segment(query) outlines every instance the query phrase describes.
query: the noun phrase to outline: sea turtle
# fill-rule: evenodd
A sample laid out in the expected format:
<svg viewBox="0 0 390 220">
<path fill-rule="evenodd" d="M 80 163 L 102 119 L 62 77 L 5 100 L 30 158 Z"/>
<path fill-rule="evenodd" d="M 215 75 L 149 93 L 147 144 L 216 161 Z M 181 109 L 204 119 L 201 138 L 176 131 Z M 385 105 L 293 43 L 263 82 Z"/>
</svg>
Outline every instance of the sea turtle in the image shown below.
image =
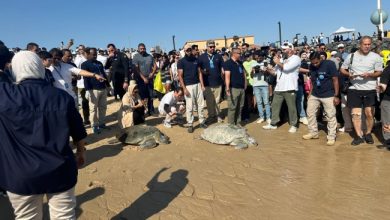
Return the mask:
<svg viewBox="0 0 390 220">
<path fill-rule="evenodd" d="M 215 124 L 202 131 L 201 138 L 209 142 L 216 144 L 227 145 L 231 145 L 235 147 L 235 149 L 244 149 L 248 147 L 248 145 L 253 145 L 257 146 L 258 145 L 255 139 L 249 135 L 246 131 L 246 129 L 235 125 L 229 124 Z"/>
<path fill-rule="evenodd" d="M 143 125 L 137 125 L 122 129 L 116 136 L 117 140 L 125 144 L 136 145 L 140 147 L 142 149 L 148 149 L 153 148 L 157 146 L 157 143 L 162 144 L 169 144 L 169 138 L 158 129 L 156 127 Z"/>
</svg>

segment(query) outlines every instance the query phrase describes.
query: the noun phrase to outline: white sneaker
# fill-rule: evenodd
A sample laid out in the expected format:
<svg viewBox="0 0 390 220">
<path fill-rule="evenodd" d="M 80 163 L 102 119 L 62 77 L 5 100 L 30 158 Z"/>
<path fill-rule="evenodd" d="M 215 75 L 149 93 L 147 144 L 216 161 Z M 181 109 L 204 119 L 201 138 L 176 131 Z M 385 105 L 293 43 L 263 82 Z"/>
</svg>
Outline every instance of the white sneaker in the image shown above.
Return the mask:
<svg viewBox="0 0 390 220">
<path fill-rule="evenodd" d="M 263 122 L 264 122 L 264 118 L 260 118 L 255 122 L 259 124 Z"/>
<path fill-rule="evenodd" d="M 268 130 L 273 130 L 277 129 L 277 126 L 274 126 L 270 124 L 266 124 L 268 125 L 263 126 L 263 129 Z"/>
<path fill-rule="evenodd" d="M 169 122 L 165 122 L 164 120 L 164 127 L 169 128 L 173 127 L 172 126 Z"/>
<path fill-rule="evenodd" d="M 292 125 L 288 131 L 290 133 L 295 133 L 297 131 L 297 127 L 293 126 Z"/>
<path fill-rule="evenodd" d="M 308 125 L 308 121 L 307 117 L 302 117 L 299 119 L 299 123 L 300 122 L 305 125 Z"/>
<path fill-rule="evenodd" d="M 219 117 L 217 119 L 218 124 L 219 123 L 223 123 L 223 119 Z"/>
<path fill-rule="evenodd" d="M 341 132 L 345 132 L 345 127 L 341 127 L 343 128 L 339 128 L 338 131 Z"/>
<path fill-rule="evenodd" d="M 271 119 L 268 119 L 266 120 L 267 124 L 271 124 Z"/>
</svg>

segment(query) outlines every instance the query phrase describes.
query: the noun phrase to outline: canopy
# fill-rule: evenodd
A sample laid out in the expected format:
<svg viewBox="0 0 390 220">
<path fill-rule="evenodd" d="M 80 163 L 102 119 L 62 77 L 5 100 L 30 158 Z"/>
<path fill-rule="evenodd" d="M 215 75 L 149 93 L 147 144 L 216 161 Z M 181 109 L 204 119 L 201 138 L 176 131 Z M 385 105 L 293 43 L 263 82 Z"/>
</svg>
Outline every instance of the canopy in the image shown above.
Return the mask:
<svg viewBox="0 0 390 220">
<path fill-rule="evenodd" d="M 352 28 L 352 29 L 347 28 L 343 27 L 341 27 L 334 32 L 333 33 L 334 35 L 338 34 L 342 34 L 347 33 L 355 32 L 355 29 Z"/>
</svg>

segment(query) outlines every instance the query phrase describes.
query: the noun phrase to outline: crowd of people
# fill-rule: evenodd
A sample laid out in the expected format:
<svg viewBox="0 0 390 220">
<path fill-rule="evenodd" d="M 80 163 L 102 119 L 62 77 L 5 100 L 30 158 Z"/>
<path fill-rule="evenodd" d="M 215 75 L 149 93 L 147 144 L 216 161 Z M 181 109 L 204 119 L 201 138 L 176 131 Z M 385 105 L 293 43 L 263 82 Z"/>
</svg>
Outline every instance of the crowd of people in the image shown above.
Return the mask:
<svg viewBox="0 0 390 220">
<path fill-rule="evenodd" d="M 42 49 L 35 43 L 29 43 L 26 49 L 14 54 L 0 41 L 0 135 L 1 141 L 0 162 L 0 187 L 6 191 L 17 219 L 42 217 L 43 194 L 47 194 L 51 218 L 75 219 L 75 196 L 74 189 L 77 179 L 77 167 L 81 167 L 85 160 L 85 144 L 83 140 L 87 135 L 85 128 L 90 127 L 95 135 L 99 135 L 106 127 L 107 96 L 112 96 L 121 103 L 118 113 L 118 127 L 125 128 L 145 123 L 148 116 L 157 115 L 164 117 L 163 125 L 166 130 L 186 119 L 187 133 L 194 132 L 196 114 L 199 120 L 199 128 L 204 129 L 212 124 L 225 122 L 244 127 L 254 113 L 257 117 L 255 123 L 263 125 L 256 131 L 277 129 L 285 120 L 291 125 L 287 132 L 295 133 L 301 124 L 307 127 L 307 133 L 301 137 L 306 140 L 319 138 L 318 124 L 327 123 L 327 146 L 335 145 L 338 132 L 355 132 L 351 145 L 356 146 L 364 143 L 373 144 L 372 130 L 376 121 L 381 121 L 385 147 L 390 151 L 390 95 L 390 70 L 379 54 L 371 51 L 373 40 L 368 36 L 362 36 L 359 42 L 359 47 L 347 52 L 343 43 L 338 44 L 337 51 L 329 51 L 324 43 L 313 46 L 306 44 L 299 48 L 287 42 L 277 48 L 270 46 L 259 48 L 235 41 L 230 47 L 217 51 L 215 41 L 209 40 L 206 44 L 207 48 L 203 51 L 196 45 L 185 46 L 182 50 L 163 53 L 152 47 L 149 54 L 145 44 L 139 43 L 137 52 L 131 54 L 122 52 L 113 44 L 108 44 L 106 50 L 78 45 L 76 57 L 70 49 L 72 42 L 65 49 L 54 48 L 48 51 Z M 227 100 L 227 115 L 220 110 L 222 100 Z M 75 158 L 70 143 L 70 136 L 76 149 Z M 158 107 L 153 106 L 157 96 L 160 101 Z M 82 118 L 79 112 L 79 106 L 82 110 Z"/>
</svg>

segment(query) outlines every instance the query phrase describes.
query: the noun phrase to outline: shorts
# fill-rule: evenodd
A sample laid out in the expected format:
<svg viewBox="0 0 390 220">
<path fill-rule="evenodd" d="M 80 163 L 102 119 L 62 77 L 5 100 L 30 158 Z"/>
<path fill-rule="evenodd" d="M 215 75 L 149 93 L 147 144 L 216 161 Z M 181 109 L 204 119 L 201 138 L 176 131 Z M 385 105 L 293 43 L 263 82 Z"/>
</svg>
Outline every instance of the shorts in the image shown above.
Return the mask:
<svg viewBox="0 0 390 220">
<path fill-rule="evenodd" d="M 355 90 L 351 89 L 348 91 L 347 98 L 347 106 L 350 108 L 374 107 L 376 103 L 376 91 L 374 90 Z"/>
</svg>

